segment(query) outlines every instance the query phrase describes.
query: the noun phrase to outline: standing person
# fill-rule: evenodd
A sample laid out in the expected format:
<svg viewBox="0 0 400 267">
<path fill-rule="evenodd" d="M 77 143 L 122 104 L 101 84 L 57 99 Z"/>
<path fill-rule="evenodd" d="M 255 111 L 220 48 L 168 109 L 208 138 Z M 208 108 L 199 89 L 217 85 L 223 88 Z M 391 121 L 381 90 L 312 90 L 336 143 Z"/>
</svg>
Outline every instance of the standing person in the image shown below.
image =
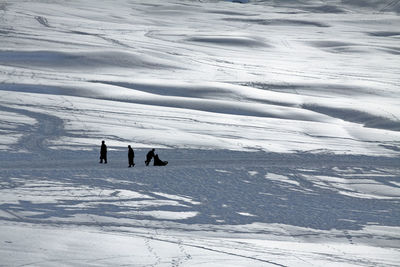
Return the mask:
<svg viewBox="0 0 400 267">
<path fill-rule="evenodd" d="M 134 152 L 130 145 L 128 145 L 128 157 L 129 167 L 133 167 L 135 166 L 134 161 Z"/>
<path fill-rule="evenodd" d="M 146 156 L 146 159 L 145 163 L 147 167 L 154 156 L 156 154 L 154 153 L 155 151 L 154 147 L 152 150 L 148 152 Z"/>
<path fill-rule="evenodd" d="M 103 163 L 103 159 L 104 161 L 104 163 L 107 164 L 107 145 L 106 147 L 105 142 L 103 139 L 100 151 L 100 162 L 98 163 Z"/>
</svg>

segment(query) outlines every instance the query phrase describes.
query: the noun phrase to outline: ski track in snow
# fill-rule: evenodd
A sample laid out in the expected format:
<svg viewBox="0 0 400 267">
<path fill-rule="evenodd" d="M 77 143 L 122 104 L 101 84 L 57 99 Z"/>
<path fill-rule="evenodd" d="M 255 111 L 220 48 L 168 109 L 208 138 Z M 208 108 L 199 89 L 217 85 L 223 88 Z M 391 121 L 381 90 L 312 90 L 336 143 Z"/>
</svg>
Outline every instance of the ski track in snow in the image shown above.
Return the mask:
<svg viewBox="0 0 400 267">
<path fill-rule="evenodd" d="M 332 1 L 329 5 L 315 1 L 295 1 L 285 3 L 260 1 L 239 5 L 225 1 L 124 1 L 96 4 L 92 0 L 69 3 L 33 1 L 0 3 L 0 200 L 0 258 L 5 266 L 311 266 L 342 264 L 352 266 L 399 266 L 400 176 L 399 44 L 399 4 L 370 1 L 360 7 L 358 1 Z M 170 164 L 166 167 L 144 166 L 145 153 L 152 147 Z M 106 139 L 109 149 L 107 166 L 98 164 L 99 142 Z M 127 169 L 126 144 L 134 146 L 136 167 Z"/>
</svg>

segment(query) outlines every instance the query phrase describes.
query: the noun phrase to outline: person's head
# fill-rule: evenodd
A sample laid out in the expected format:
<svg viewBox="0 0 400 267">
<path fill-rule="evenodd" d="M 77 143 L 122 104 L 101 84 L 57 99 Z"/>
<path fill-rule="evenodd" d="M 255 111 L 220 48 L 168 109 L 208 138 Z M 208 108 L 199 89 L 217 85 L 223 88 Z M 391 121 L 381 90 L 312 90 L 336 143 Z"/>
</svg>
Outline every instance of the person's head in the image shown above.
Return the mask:
<svg viewBox="0 0 400 267">
<path fill-rule="evenodd" d="M 131 148 L 130 144 L 129 146 L 128 144 L 128 148 Z"/>
<path fill-rule="evenodd" d="M 106 142 L 103 140 L 102 143 L 103 144 Z"/>
<path fill-rule="evenodd" d="M 154 152 L 155 150 L 153 147 L 152 151 Z"/>
</svg>

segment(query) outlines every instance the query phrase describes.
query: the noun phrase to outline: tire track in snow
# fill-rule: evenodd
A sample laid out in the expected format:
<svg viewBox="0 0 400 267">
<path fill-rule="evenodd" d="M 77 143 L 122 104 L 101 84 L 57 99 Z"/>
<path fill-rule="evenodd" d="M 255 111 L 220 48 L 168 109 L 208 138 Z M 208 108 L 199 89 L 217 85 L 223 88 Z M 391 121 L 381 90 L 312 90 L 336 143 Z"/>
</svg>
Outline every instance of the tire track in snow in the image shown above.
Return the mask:
<svg viewBox="0 0 400 267">
<path fill-rule="evenodd" d="M 51 151 L 49 151 L 48 144 L 49 146 L 50 141 L 55 140 L 64 135 L 65 132 L 64 127 L 64 121 L 58 117 L 43 113 L 5 106 L 0 105 L 0 110 L 13 113 L 16 113 L 32 118 L 38 122 L 33 125 L 27 125 L 23 131 L 25 134 L 19 139 L 17 144 L 12 146 L 16 149 L 24 150 L 40 155 L 46 154 Z"/>
<path fill-rule="evenodd" d="M 150 233 L 144 234 L 130 232 L 128 233 L 133 233 L 137 237 L 141 237 L 146 239 L 145 245 L 152 254 L 157 258 L 159 258 L 158 254 L 154 250 L 150 243 L 150 240 L 163 242 L 171 244 L 175 244 L 178 245 L 180 252 L 185 251 L 184 246 L 208 251 L 220 254 L 223 254 L 236 257 L 248 259 L 258 262 L 266 263 L 272 265 L 276 266 L 287 267 L 287 265 L 282 264 L 272 261 L 251 256 L 244 255 L 237 253 L 225 251 L 221 248 L 213 248 L 195 244 L 187 243 L 182 242 L 184 241 L 178 240 L 180 241 L 165 239 L 158 237 L 154 236 Z M 172 267 L 176 267 L 180 266 L 193 257 L 186 252 L 184 252 L 185 256 L 184 260 L 179 260 L 172 261 Z M 162 261 L 152 264 L 151 266 L 155 266 Z"/>
<path fill-rule="evenodd" d="M 176 259 L 175 258 L 172 262 L 172 266 L 174 267 L 178 267 L 180 266 L 187 261 L 188 261 L 193 258 L 192 257 L 185 249 L 183 243 L 181 239 L 179 239 L 177 244 L 178 244 L 179 251 L 180 251 L 183 256 L 183 257 Z"/>
<path fill-rule="evenodd" d="M 347 230 L 342 232 L 344 233 L 344 235 L 349 242 L 349 243 L 353 245 L 354 243 L 352 237 Z"/>
<path fill-rule="evenodd" d="M 155 259 L 155 263 L 151 264 L 150 266 L 154 267 L 160 264 L 161 262 L 161 258 L 153 247 L 150 243 L 150 241 L 154 238 L 150 237 L 145 239 L 145 245 L 147 249 L 154 258 Z"/>
<path fill-rule="evenodd" d="M 106 34 L 99 34 L 86 32 L 74 30 L 75 31 L 64 31 L 67 33 L 90 36 L 94 37 L 99 38 L 113 45 L 114 45 L 126 48 L 134 48 L 116 39 L 111 38 L 106 36 Z"/>
<path fill-rule="evenodd" d="M 224 254 L 236 257 L 244 258 L 256 261 L 270 264 L 276 266 L 286 267 L 286 265 L 281 264 L 271 261 L 254 257 L 250 256 L 237 254 L 235 253 L 222 250 L 218 249 L 214 249 L 212 248 L 194 244 L 190 244 L 182 243 L 181 241 L 181 246 L 186 246 L 200 249 L 218 253 L 223 254 Z M 153 238 L 153 239 L 165 242 L 173 243 L 177 243 L 175 241 L 171 241 L 155 238 Z"/>
</svg>

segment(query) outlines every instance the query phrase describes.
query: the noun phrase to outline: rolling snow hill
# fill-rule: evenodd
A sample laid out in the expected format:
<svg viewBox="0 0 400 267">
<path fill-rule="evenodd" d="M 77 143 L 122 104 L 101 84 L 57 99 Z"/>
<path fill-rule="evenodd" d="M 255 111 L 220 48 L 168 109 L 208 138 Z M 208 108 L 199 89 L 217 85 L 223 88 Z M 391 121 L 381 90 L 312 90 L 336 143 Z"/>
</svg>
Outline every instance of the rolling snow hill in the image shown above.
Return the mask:
<svg viewBox="0 0 400 267">
<path fill-rule="evenodd" d="M 400 6 L 397 1 L 357 0 L 317 1 L 221 1 L 125 0 L 107 1 L 79 0 L 67 1 L 21 1 L 0 2 L 0 266 L 400 266 L 400 43 Z M 169 163 L 166 167 L 144 166 L 145 154 L 152 148 Z M 108 147 L 108 165 L 98 164 L 100 141 L 105 140 Z M 134 147 L 136 167 L 127 169 L 127 145 Z"/>
</svg>

